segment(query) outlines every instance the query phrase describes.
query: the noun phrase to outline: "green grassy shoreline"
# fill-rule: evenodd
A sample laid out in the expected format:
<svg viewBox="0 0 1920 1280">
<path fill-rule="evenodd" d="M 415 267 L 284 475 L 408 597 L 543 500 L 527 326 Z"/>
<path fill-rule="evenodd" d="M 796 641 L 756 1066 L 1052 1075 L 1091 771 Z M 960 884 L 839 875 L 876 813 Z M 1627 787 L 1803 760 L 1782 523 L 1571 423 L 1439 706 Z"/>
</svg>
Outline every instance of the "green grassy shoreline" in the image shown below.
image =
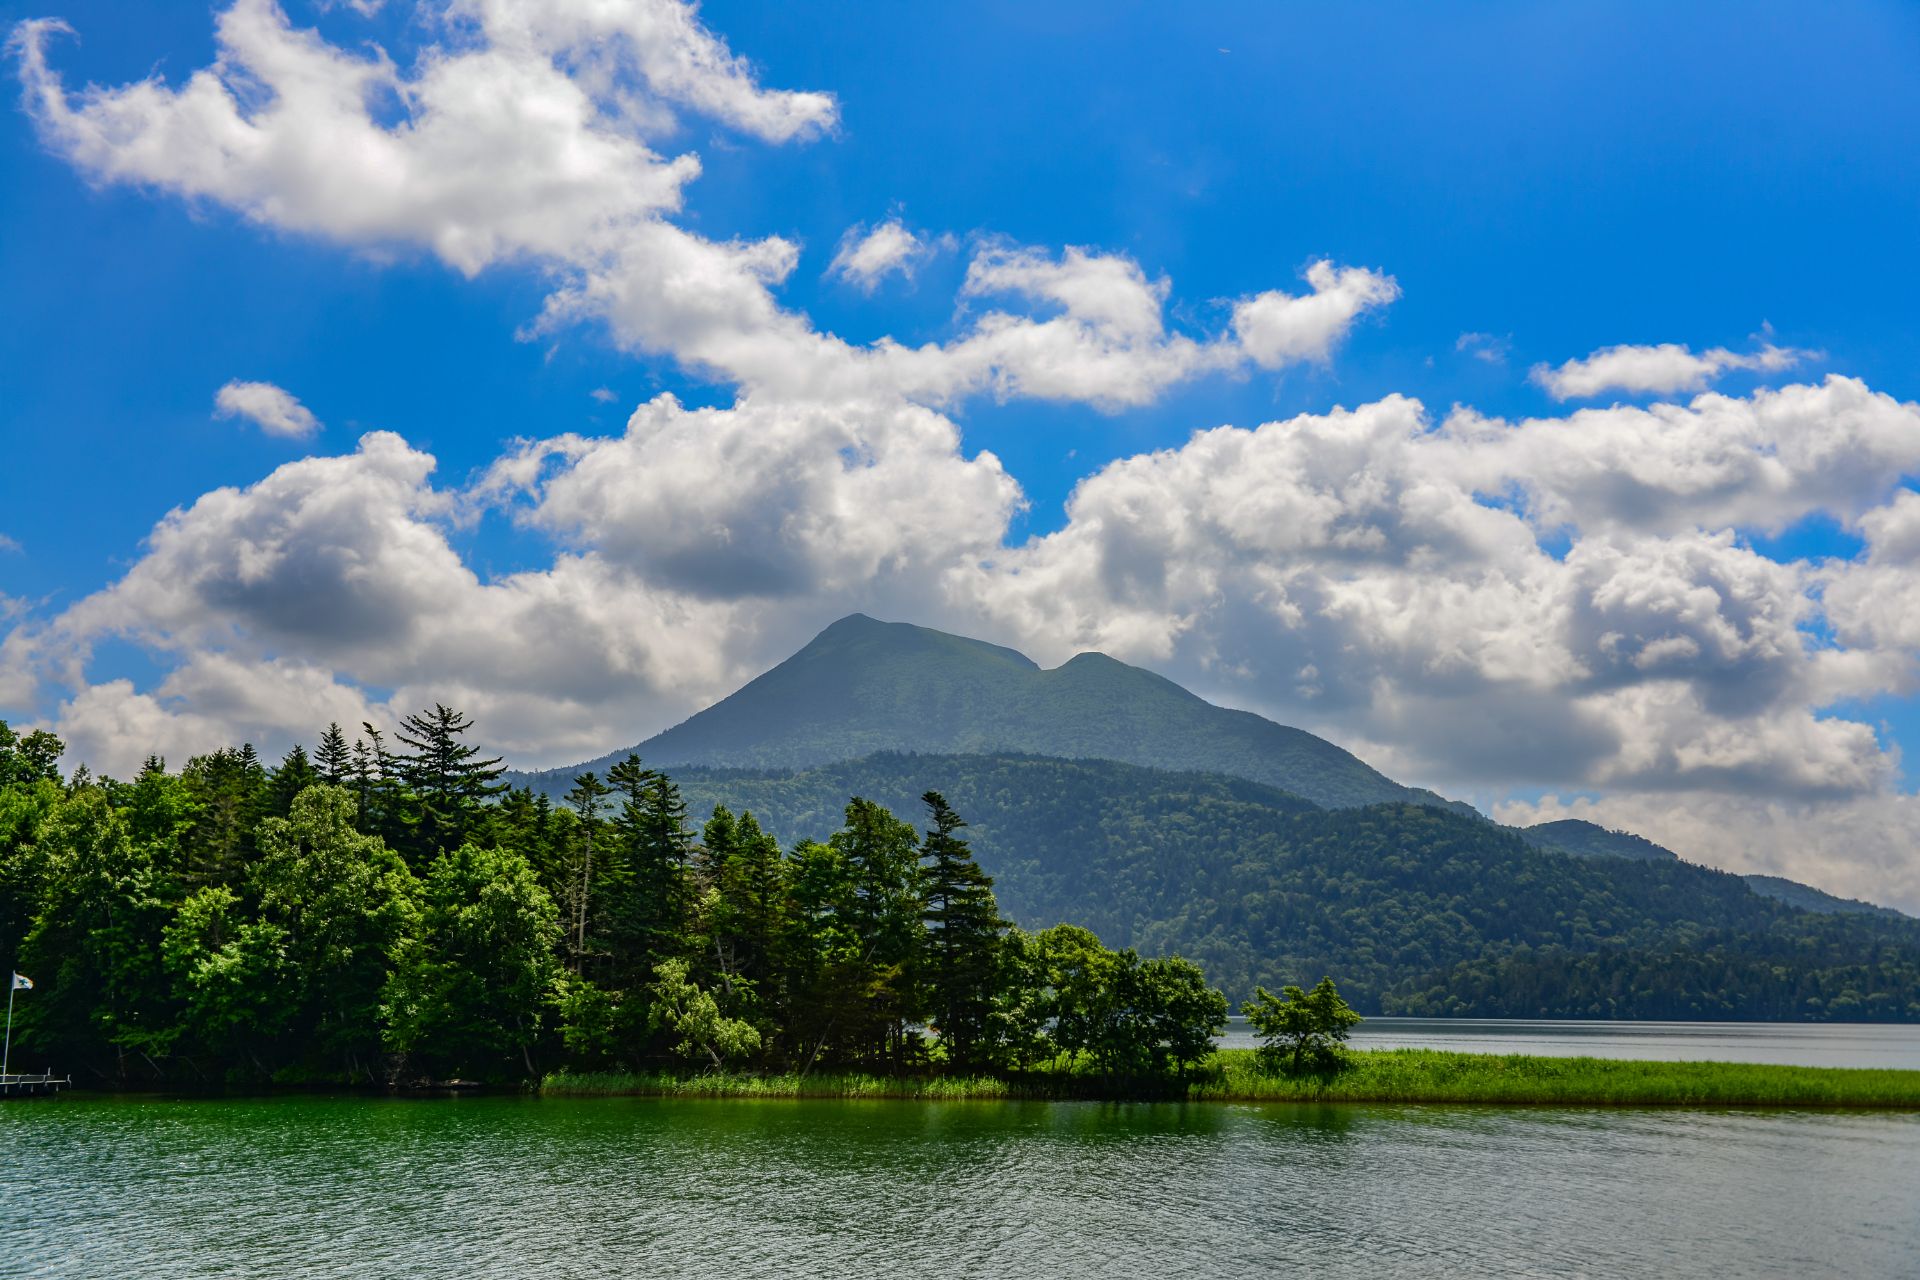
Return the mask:
<svg viewBox="0 0 1920 1280">
<path fill-rule="evenodd" d="M 1920 1071 L 1475 1054 L 1401 1049 L 1353 1052 L 1349 1069 L 1331 1078 L 1293 1078 L 1264 1074 L 1250 1050 L 1221 1050 L 1195 1078 L 1166 1089 L 1132 1089 L 1074 1071 L 1042 1071 L 1013 1076 L 888 1076 L 845 1074 L 792 1075 L 625 1073 L 548 1075 L 539 1088 L 543 1096 L 646 1096 L 692 1098 L 859 1098 L 933 1101 L 1103 1099 L 1155 1101 L 1261 1101 L 1363 1103 L 1672 1107 L 1794 1107 L 1920 1110 Z"/>
</svg>

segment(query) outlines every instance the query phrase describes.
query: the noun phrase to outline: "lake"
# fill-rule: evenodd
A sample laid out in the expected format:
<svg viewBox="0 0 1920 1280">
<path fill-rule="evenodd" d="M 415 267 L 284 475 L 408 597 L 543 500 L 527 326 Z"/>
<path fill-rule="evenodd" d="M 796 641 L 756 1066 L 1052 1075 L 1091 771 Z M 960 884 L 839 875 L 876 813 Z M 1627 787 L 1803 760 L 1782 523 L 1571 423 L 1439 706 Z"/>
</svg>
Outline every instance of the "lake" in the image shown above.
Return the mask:
<svg viewBox="0 0 1920 1280">
<path fill-rule="evenodd" d="M 477 1097 L 417 1101 L 321 1096 L 189 1101 L 69 1097 L 0 1106 L 0 1274 L 43 1277 L 327 1277 L 526 1278 L 686 1276 L 979 1277 L 1517 1275 L 1860 1277 L 1920 1274 L 1920 1116 L 1337 1106 L 731 1101 Z"/>
<path fill-rule="evenodd" d="M 0 1275 L 60 1277 L 529 1277 L 734 1276 L 1137 1276 L 1625 1275 L 1675 1277 L 1920 1275 L 1920 1115 L 1242 1104 L 946 1103 L 298 1096 L 201 1100 L 72 1096 L 0 1105 Z M 1920 1067 L 1920 1027 L 1371 1019 L 1354 1038 L 1362 1045 L 1864 1066 Z"/>
</svg>

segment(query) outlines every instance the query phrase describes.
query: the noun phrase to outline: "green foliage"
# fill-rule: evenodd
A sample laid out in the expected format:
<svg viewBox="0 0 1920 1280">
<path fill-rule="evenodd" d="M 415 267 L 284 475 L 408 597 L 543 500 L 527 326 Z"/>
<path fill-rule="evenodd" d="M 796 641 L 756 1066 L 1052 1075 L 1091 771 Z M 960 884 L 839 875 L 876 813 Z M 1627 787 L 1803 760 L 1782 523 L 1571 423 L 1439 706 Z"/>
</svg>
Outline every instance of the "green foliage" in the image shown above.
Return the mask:
<svg viewBox="0 0 1920 1280">
<path fill-rule="evenodd" d="M 33 779 L 0 786 L 0 917 L 39 983 L 22 1019 L 23 1044 L 103 1080 L 402 1082 L 466 1077 L 535 1079 L 555 1063 L 579 1070 L 640 1070 L 692 1060 L 716 1072 L 741 1068 L 965 1074 L 1075 1056 L 1127 1080 L 1178 1075 L 1205 1053 L 1225 1005 L 1192 964 L 1109 951 L 1086 930 L 1012 935 L 963 833 L 967 824 L 940 794 L 917 792 L 930 817 L 924 835 L 884 806 L 858 796 L 840 807 L 838 828 L 786 851 L 752 814 L 717 806 L 697 837 L 676 782 L 633 757 L 577 779 L 562 809 L 525 790 L 490 798 L 492 765 L 460 741 L 467 718 L 439 706 L 408 721 L 409 756 L 395 757 L 370 726 L 352 746 L 330 726 L 317 764 L 296 747 L 270 772 L 248 746 L 193 758 L 177 776 L 154 758 L 133 782 Z"/>
<path fill-rule="evenodd" d="M 58 781 L 57 763 L 64 750 L 64 743 L 55 735 L 45 730 L 35 730 L 21 737 L 0 720 L 0 787 Z"/>
<path fill-rule="evenodd" d="M 1060 924 L 1035 935 L 1027 952 L 1031 985 L 1039 996 L 1026 1015 L 1029 1021 L 1015 1041 L 1037 1041 L 1045 1050 L 1088 1058 L 1104 1076 L 1133 1079 L 1179 1074 L 1193 1068 L 1212 1051 L 1213 1039 L 1225 1025 L 1228 1004 L 1223 994 L 1208 987 L 1198 966 L 1178 957 L 1143 960 L 1133 951 L 1109 951 L 1089 930 Z"/>
<path fill-rule="evenodd" d="M 183 1048 L 190 1053 L 202 1050 L 217 1060 L 244 1063 L 265 1074 L 263 1055 L 272 1056 L 277 1040 L 287 1032 L 290 1010 L 281 993 L 289 978 L 288 935 L 280 925 L 248 916 L 238 895 L 224 885 L 202 887 L 180 903 L 165 930 L 162 947 L 164 963 L 185 1003 L 179 1026 Z"/>
<path fill-rule="evenodd" d="M 1238 1000 L 1262 985 L 1273 991 L 1304 973 L 1334 973 L 1352 1005 L 1367 1013 L 1430 1014 L 1495 1010 L 1531 1017 L 1827 1018 L 1836 998 L 1858 1018 L 1920 1019 L 1920 923 L 1900 916 L 1822 916 L 1758 895 L 1744 878 L 1677 861 L 1568 856 L 1531 847 L 1518 834 L 1484 820 L 1411 804 L 1328 811 L 1254 783 L 1221 777 L 1168 774 L 1110 762 L 995 756 L 877 756 L 795 773 L 687 769 L 676 774 L 691 803 L 748 805 L 766 829 L 789 841 L 832 831 L 849 792 L 900 811 L 932 785 L 970 822 L 965 834 L 1007 917 L 1030 929 L 1068 918 L 1142 954 L 1186 954 Z M 1555 984 L 1560 964 L 1507 988 L 1521 997 L 1497 1006 L 1505 958 L 1544 953 L 1597 957 L 1610 973 L 1629 964 L 1648 973 L 1647 981 Z M 1715 948 L 1735 963 L 1673 964 L 1670 982 L 1653 977 L 1673 956 L 1704 956 Z"/>
<path fill-rule="evenodd" d="M 556 908 L 525 858 L 509 850 L 466 845 L 435 857 L 424 882 L 424 906 L 418 926 L 396 947 L 394 971 L 386 987 L 383 1012 L 389 1044 L 433 1075 L 508 1075 L 520 1068 L 535 1075 L 531 1054 L 554 1001 L 559 979 L 560 928 Z"/>
<path fill-rule="evenodd" d="M 420 886 L 403 862 L 376 836 L 363 835 L 354 829 L 355 802 L 346 789 L 317 785 L 295 798 L 288 818 L 263 819 L 258 830 L 259 859 L 251 869 L 250 886 L 259 904 L 259 918 L 284 936 L 285 978 L 277 988 L 286 1008 L 286 1035 L 297 1048 L 297 1057 L 320 1070 L 336 1069 L 347 1079 L 369 1079 L 381 1074 L 383 1035 L 382 1007 L 390 965 L 403 940 L 419 928 Z"/>
<path fill-rule="evenodd" d="M 689 977 L 689 961 L 676 958 L 662 961 L 655 968 L 654 981 L 649 985 L 654 1023 L 675 1039 L 674 1053 L 686 1058 L 706 1057 L 715 1071 L 723 1069 L 727 1062 L 747 1058 L 761 1047 L 760 1031 L 744 1020 L 724 1017 L 713 995 L 697 986 Z"/>
<path fill-rule="evenodd" d="M 500 760 L 481 758 L 477 747 L 462 740 L 472 722 L 462 714 L 438 703 L 430 710 L 406 717 L 395 737 L 411 751 L 396 758 L 397 772 L 414 802 L 404 819 L 412 829 L 404 846 L 412 865 L 419 866 L 439 851 L 460 845 L 481 821 L 483 803 L 507 789 L 498 779 L 504 771 Z"/>
<path fill-rule="evenodd" d="M 82 785 L 51 811 L 39 834 L 41 880 L 38 909 L 21 948 L 19 968 L 35 976 L 37 997 L 21 1011 L 24 1043 L 67 1042 L 112 1065 L 105 1069 L 124 1077 L 138 1058 L 167 1051 L 174 1017 L 171 991 L 161 961 L 163 935 L 169 916 L 164 869 L 156 864 L 151 843 L 136 841 L 123 815 L 114 809 L 103 786 Z"/>
<path fill-rule="evenodd" d="M 1920 1110 L 1920 1071 L 1824 1068 L 1706 1062 L 1661 1062 L 1516 1055 L 1488 1055 L 1406 1049 L 1352 1052 L 1346 1069 L 1334 1075 L 1273 1073 L 1253 1050 L 1219 1050 L 1183 1080 L 1162 1083 L 1155 1094 L 1197 1101 L 1272 1101 L 1306 1103 L 1487 1104 L 1646 1107 L 1774 1107 Z M 1061 1063 L 1010 1076 L 890 1077 L 858 1073 L 816 1074 L 613 1072 L 557 1072 L 542 1080 L 541 1093 L 552 1096 L 646 1096 L 771 1098 L 1032 1099 L 1141 1096 L 1135 1084 L 1101 1077 L 1088 1063 Z"/>
<path fill-rule="evenodd" d="M 948 1061 L 962 1070 L 997 1060 L 993 1018 L 995 995 L 1004 974 L 1000 959 L 1008 924 L 1000 917 L 991 881 L 973 857 L 967 842 L 956 833 L 967 825 L 937 791 L 923 795 L 930 824 L 921 845 L 926 964 L 924 999 Z"/>
<path fill-rule="evenodd" d="M 1291 1074 L 1333 1072 L 1345 1064 L 1343 1046 L 1351 1029 L 1363 1020 L 1339 995 L 1331 977 L 1323 977 L 1310 993 L 1289 984 L 1277 998 L 1260 987 L 1254 999 L 1243 1004 L 1241 1010 L 1263 1042 L 1259 1051 L 1263 1064 L 1272 1069 L 1283 1069 Z"/>
<path fill-rule="evenodd" d="M 1715 1062 L 1643 1061 L 1521 1055 L 1490 1055 L 1402 1049 L 1350 1052 L 1346 1069 L 1333 1075 L 1274 1073 L 1254 1050 L 1221 1051 L 1188 1086 L 1187 1096 L 1195 1100 L 1237 1100 L 1652 1107 L 1656 1106 L 1827 1107 L 1920 1109 L 1920 1071 L 1826 1068 Z"/>
</svg>

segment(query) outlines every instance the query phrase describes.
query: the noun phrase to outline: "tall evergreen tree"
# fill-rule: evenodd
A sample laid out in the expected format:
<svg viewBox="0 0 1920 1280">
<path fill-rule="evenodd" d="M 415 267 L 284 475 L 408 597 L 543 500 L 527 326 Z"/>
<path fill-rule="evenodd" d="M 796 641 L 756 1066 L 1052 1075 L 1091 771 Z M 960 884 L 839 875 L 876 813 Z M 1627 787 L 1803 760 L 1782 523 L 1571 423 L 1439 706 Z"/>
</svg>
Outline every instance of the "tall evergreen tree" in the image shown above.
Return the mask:
<svg viewBox="0 0 1920 1280">
<path fill-rule="evenodd" d="M 322 775 L 314 767 L 303 746 L 295 744 L 271 774 L 268 795 L 268 809 L 272 816 L 285 817 L 290 812 L 293 800 L 305 789 L 322 781 Z"/>
<path fill-rule="evenodd" d="M 189 879 L 196 884 L 236 884 L 253 854 L 255 828 L 268 809 L 268 777 L 251 745 L 238 749 L 224 748 L 208 755 L 190 758 L 182 774 L 196 807 L 187 871 Z"/>
<path fill-rule="evenodd" d="M 405 835 L 404 806 L 397 759 L 386 748 L 384 734 L 369 723 L 362 722 L 362 736 L 353 744 L 349 788 L 356 800 L 356 829 L 363 834 L 379 835 L 393 847 Z"/>
<path fill-rule="evenodd" d="M 724 965 L 735 977 L 754 986 L 763 1002 L 777 1002 L 779 970 L 778 941 L 785 927 L 787 868 L 775 838 L 762 830 L 750 811 L 737 819 L 723 806 L 718 806 L 702 834 L 712 906 L 709 926 L 715 948 L 726 955 Z"/>
<path fill-rule="evenodd" d="M 632 989 L 649 980 L 658 961 L 682 955 L 693 904 L 691 876 L 695 842 L 683 800 L 670 778 L 644 767 L 635 755 L 610 767 L 607 779 L 623 798 L 614 825 L 616 841 L 625 864 L 626 882 L 618 891 L 621 901 L 610 922 L 615 936 L 615 982 Z"/>
<path fill-rule="evenodd" d="M 415 830 L 411 848 L 415 858 L 423 862 L 441 850 L 457 847 L 480 824 L 484 802 L 507 789 L 499 780 L 505 770 L 499 758 L 481 758 L 479 748 L 462 740 L 473 723 L 465 715 L 436 702 L 432 709 L 406 717 L 395 737 L 411 751 L 398 757 L 400 776 L 414 796 L 418 807 L 410 817 Z"/>
<path fill-rule="evenodd" d="M 349 779 L 352 769 L 351 751 L 341 728 L 337 723 L 330 723 L 314 756 L 314 761 L 323 781 L 331 785 L 344 785 Z"/>
<path fill-rule="evenodd" d="M 924 794 L 929 824 L 921 845 L 923 896 L 922 919 L 926 928 L 925 963 L 921 978 L 928 1011 L 952 1065 L 968 1068 L 986 1064 L 993 1058 L 989 1037 L 1006 923 L 999 915 L 990 877 L 979 867 L 966 841 L 956 834 L 966 824 L 938 791 Z"/>
<path fill-rule="evenodd" d="M 923 941 L 918 841 L 914 828 L 879 805 L 856 796 L 845 809 L 845 825 L 829 842 L 845 861 L 852 888 L 848 925 L 861 950 L 854 984 L 869 994 L 857 1036 L 865 1041 L 865 1052 L 877 1061 L 903 1066 L 909 1051 L 906 1026 L 920 1011 L 913 979 L 920 965 Z"/>
<path fill-rule="evenodd" d="M 567 875 L 565 895 L 561 901 L 567 912 L 566 925 L 571 954 L 570 967 L 575 974 L 581 972 L 588 945 L 588 927 L 593 881 L 596 846 L 602 827 L 600 816 L 605 800 L 613 792 L 594 772 L 589 771 L 576 777 L 564 799 L 576 816 L 576 832 L 579 850 L 577 873 Z"/>
</svg>

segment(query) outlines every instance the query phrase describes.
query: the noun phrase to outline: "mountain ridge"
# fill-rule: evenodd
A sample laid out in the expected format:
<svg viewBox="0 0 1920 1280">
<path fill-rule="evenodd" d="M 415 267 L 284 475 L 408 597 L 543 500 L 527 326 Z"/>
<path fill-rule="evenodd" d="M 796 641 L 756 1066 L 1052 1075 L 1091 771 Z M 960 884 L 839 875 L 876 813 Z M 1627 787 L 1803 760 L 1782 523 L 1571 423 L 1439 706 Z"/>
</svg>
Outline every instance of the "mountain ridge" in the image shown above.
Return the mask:
<svg viewBox="0 0 1920 1280">
<path fill-rule="evenodd" d="M 1335 810 L 1409 803 L 1493 823 L 1468 805 L 1396 782 L 1330 741 L 1245 711 L 1216 706 L 1166 677 L 1095 651 L 1083 651 L 1050 669 L 1012 648 L 919 625 L 883 621 L 855 612 L 830 624 L 799 650 L 719 701 L 643 742 L 567 768 L 510 773 L 509 781 L 558 798 L 587 770 L 599 772 L 630 755 L 667 770 L 810 771 L 895 754 L 930 756 L 1030 756 L 1066 761 L 1108 761 L 1165 774 L 1248 782 L 1320 808 Z M 1574 818 L 1506 830 L 1536 850 L 1582 858 L 1671 863 L 1684 861 L 1678 854 L 1640 836 Z M 1749 877 L 1750 891 L 1808 911 L 1835 915 L 1890 911 L 1776 877 Z"/>
<path fill-rule="evenodd" d="M 1165 677 L 1095 651 L 1082 652 L 1050 670 L 1011 648 L 934 629 L 851 614 L 828 626 L 803 648 L 715 704 L 638 744 L 569 768 L 517 774 L 530 784 L 604 768 L 632 753 L 658 767 L 806 768 L 888 751 L 934 754 L 1011 751 L 1069 759 L 1108 759 L 1149 768 L 1219 774 L 1274 786 L 1330 809 L 1400 801 L 1474 813 L 1469 805 L 1393 781 L 1346 750 L 1311 733 L 1248 712 L 1216 706 Z"/>
</svg>

